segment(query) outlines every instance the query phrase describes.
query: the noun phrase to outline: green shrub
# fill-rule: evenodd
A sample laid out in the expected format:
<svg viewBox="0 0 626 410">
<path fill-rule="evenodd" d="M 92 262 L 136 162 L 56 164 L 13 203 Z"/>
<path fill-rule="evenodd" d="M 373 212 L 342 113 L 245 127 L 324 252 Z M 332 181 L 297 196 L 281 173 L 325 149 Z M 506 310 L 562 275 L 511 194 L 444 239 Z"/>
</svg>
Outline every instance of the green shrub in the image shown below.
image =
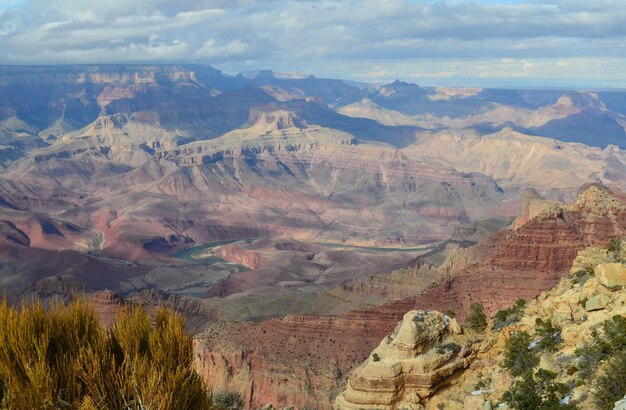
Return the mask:
<svg viewBox="0 0 626 410">
<path fill-rule="evenodd" d="M 92 310 L 84 303 L 77 301 L 67 305 L 57 304 L 47 310 L 40 304 L 23 304 L 21 309 L 11 308 L 5 300 L 0 306 L 0 378 L 6 382 L 4 405 L 13 409 L 54 408 L 75 408 L 80 410 L 161 408 L 166 409 L 192 408 L 213 409 L 210 396 L 202 381 L 192 368 L 192 340 L 185 330 L 184 317 L 163 308 L 156 313 L 153 326 L 149 316 L 140 308 L 127 307 L 117 311 L 116 320 L 110 329 L 103 328 Z"/>
<path fill-rule="evenodd" d="M 525 299 L 518 299 L 515 304 L 515 305 L 509 308 L 498 311 L 493 317 L 493 330 L 499 330 L 506 326 L 516 323 L 520 320 L 523 312 L 523 309 L 526 303 Z"/>
<path fill-rule="evenodd" d="M 456 318 L 456 314 L 455 310 L 449 309 L 444 312 L 444 314 L 450 318 Z"/>
<path fill-rule="evenodd" d="M 477 381 L 474 387 L 475 390 L 482 390 L 487 388 L 491 385 L 492 381 L 491 378 L 484 378 L 484 374 L 480 371 L 477 375 Z"/>
<path fill-rule="evenodd" d="M 426 316 L 427 312 L 425 311 L 418 311 L 413 318 L 413 322 L 418 323 L 424 322 L 424 317 Z"/>
<path fill-rule="evenodd" d="M 521 379 L 518 379 L 507 392 L 505 392 L 502 399 L 514 409 L 519 410 L 570 410 L 577 409 L 573 404 L 560 404 L 561 398 L 567 393 L 568 389 L 566 385 L 554 381 L 557 375 L 554 373 L 540 368 L 533 376 L 532 370 L 528 370 L 523 373 Z"/>
<path fill-rule="evenodd" d="M 213 399 L 214 403 L 221 409 L 230 410 L 238 410 L 244 408 L 244 401 L 242 397 L 236 393 L 223 391 L 214 394 Z"/>
<path fill-rule="evenodd" d="M 447 351 L 454 352 L 452 353 L 457 354 L 460 352 L 461 348 L 457 343 L 451 342 L 438 346 L 437 347 L 437 353 L 442 354 L 443 354 Z"/>
<path fill-rule="evenodd" d="M 609 243 L 607 247 L 608 251 L 611 252 L 619 252 L 621 249 L 621 238 L 617 237 L 614 237 Z"/>
<path fill-rule="evenodd" d="M 472 330 L 479 332 L 481 332 L 485 330 L 487 326 L 487 321 L 486 316 L 484 312 L 482 304 L 478 303 L 474 303 L 470 306 L 470 310 L 468 318 L 468 327 Z"/>
<path fill-rule="evenodd" d="M 582 383 L 589 383 L 592 379 L 596 390 L 594 399 L 600 409 L 612 409 L 614 402 L 623 398 L 626 393 L 626 318 L 619 316 L 614 316 L 602 323 L 601 331 L 596 330 L 592 331 L 592 342 L 576 350 L 578 361 L 579 376 Z"/>
<path fill-rule="evenodd" d="M 603 361 L 607 359 L 626 348 L 626 318 L 616 315 L 602 323 L 601 332 L 594 329 L 592 332 L 592 341 L 588 344 L 576 350 L 576 354 L 578 357 L 578 367 L 580 371 L 579 375 L 583 382 L 587 382 L 594 377 L 597 369 Z"/>
<path fill-rule="evenodd" d="M 502 366 L 513 376 L 519 376 L 535 367 L 539 362 L 539 357 L 535 351 L 529 348 L 531 341 L 530 335 L 526 331 L 514 333 L 506 342 L 505 345 L 504 359 Z"/>
<path fill-rule="evenodd" d="M 544 350 L 552 352 L 558 350 L 558 345 L 562 342 L 561 333 L 561 328 L 553 324 L 550 320 L 544 321 L 540 318 L 537 318 L 536 323 L 535 334 L 541 338 L 537 345 L 540 350 Z"/>
<path fill-rule="evenodd" d="M 626 346 L 610 358 L 607 362 L 606 367 L 603 368 L 603 372 L 597 377 L 594 384 L 596 391 L 594 399 L 599 408 L 612 410 L 615 402 L 622 399 L 626 394 L 626 350 Z"/>
<path fill-rule="evenodd" d="M 372 356 L 374 362 L 378 362 L 380 361 L 380 357 L 377 353 L 373 353 Z"/>
</svg>

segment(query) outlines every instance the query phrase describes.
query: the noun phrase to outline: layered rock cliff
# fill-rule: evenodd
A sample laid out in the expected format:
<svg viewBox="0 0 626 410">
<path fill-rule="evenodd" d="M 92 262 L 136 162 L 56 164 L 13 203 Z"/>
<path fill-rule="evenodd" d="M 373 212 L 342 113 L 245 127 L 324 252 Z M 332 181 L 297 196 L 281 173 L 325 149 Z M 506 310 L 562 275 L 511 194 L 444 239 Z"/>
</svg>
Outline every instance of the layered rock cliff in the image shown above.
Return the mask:
<svg viewBox="0 0 626 410">
<path fill-rule="evenodd" d="M 386 349 L 392 349 L 393 340 L 389 338 L 383 341 L 366 362 L 351 372 L 345 389 L 335 400 L 335 409 L 373 408 L 378 409 L 396 409 L 407 408 L 479 410 L 489 408 L 511 408 L 511 403 L 506 403 L 505 392 L 511 389 L 516 378 L 511 376 L 503 364 L 508 339 L 521 332 L 535 333 L 527 350 L 537 355 L 537 368 L 554 372 L 553 380 L 566 386 L 565 391 L 559 392 L 562 406 L 568 403 L 580 409 L 598 409 L 592 374 L 579 375 L 587 368 L 588 346 L 598 337 L 593 334 L 603 336 L 602 324 L 617 316 L 626 317 L 626 267 L 623 263 L 625 254 L 621 245 L 618 249 L 609 251 L 604 248 L 590 247 L 580 251 L 567 276 L 560 280 L 556 286 L 528 301 L 515 319 L 509 321 L 506 327 L 495 326 L 481 334 L 471 333 L 458 337 L 457 341 L 470 352 L 470 366 L 458 366 L 461 370 L 455 374 L 441 377 L 432 368 L 430 382 L 435 381 L 446 387 L 433 392 L 432 388 L 426 390 L 412 379 L 396 376 L 405 374 L 405 360 L 384 360 Z M 419 343 L 430 335 L 438 333 L 442 327 L 437 321 L 419 332 L 409 332 L 409 345 Z M 395 330 L 416 327 L 408 321 L 416 312 L 409 312 Z M 541 338 L 552 338 L 554 345 L 550 349 L 542 348 Z M 545 323 L 552 323 L 550 334 L 539 333 L 538 329 Z M 413 358 L 428 361 L 429 353 L 422 352 Z M 619 400 L 626 392 L 617 392 L 615 400 Z M 401 367 L 392 367 L 395 362 L 403 363 Z M 472 340 L 483 340 L 471 347 Z M 372 360 L 375 352 L 379 361 Z M 430 312 L 433 317 L 442 314 Z M 622 379 L 624 375 L 613 375 Z M 406 397 L 415 399 L 407 402 Z"/>
<path fill-rule="evenodd" d="M 450 377 L 457 371 L 468 367 L 473 359 L 473 351 L 466 345 L 463 349 L 455 342 L 454 333 L 459 334 L 463 331 L 456 321 L 438 312 L 410 311 L 404 317 L 401 323 L 377 347 L 368 360 L 354 370 L 349 377 L 347 387 L 335 400 L 336 408 L 357 410 L 362 408 L 391 409 L 401 408 L 412 409 L 422 409 L 424 401 L 435 392 L 441 383 Z"/>
<path fill-rule="evenodd" d="M 622 208 L 625 202 L 622 194 L 597 185 L 585 187 L 574 204 L 552 204 L 517 228 L 506 228 L 477 245 L 459 250 L 466 262 L 441 265 L 443 278 L 411 297 L 387 303 L 377 308 L 357 311 L 334 317 L 301 316 L 263 322 L 258 324 L 224 324 L 199 337 L 200 370 L 209 383 L 245 394 L 247 402 L 252 407 L 270 403 L 277 405 L 293 404 L 301 406 L 316 402 L 318 408 L 331 408 L 330 400 L 353 367 L 364 360 L 382 338 L 389 334 L 407 311 L 418 309 L 454 310 L 463 319 L 471 303 L 480 301 L 489 315 L 521 298 L 529 299 L 554 286 L 567 274 L 579 251 L 591 245 L 605 245 L 613 237 L 626 235 L 626 213 Z M 217 366 L 211 366 L 215 357 L 223 357 Z M 239 353 L 233 357 L 229 353 L 233 348 Z M 451 253 L 449 260 L 457 257 Z M 313 354 L 311 348 L 320 355 Z"/>
</svg>

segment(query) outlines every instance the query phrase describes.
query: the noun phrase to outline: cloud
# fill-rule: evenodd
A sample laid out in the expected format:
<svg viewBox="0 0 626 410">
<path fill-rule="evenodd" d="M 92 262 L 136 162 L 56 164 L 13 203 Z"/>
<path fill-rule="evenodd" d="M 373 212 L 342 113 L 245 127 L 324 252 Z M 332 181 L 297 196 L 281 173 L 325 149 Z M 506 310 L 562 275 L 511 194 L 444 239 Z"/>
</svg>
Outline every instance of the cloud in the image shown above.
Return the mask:
<svg viewBox="0 0 626 410">
<path fill-rule="evenodd" d="M 200 49 L 196 50 L 193 54 L 194 57 L 218 60 L 231 57 L 247 55 L 250 50 L 250 46 L 246 43 L 238 39 L 236 39 L 224 45 L 218 45 L 214 39 L 207 39 Z"/>
<path fill-rule="evenodd" d="M 7 63 L 105 62 L 109 61 L 204 62 L 234 72 L 254 67 L 290 71 L 294 70 L 366 80 L 366 73 L 372 73 L 371 81 L 382 78 L 381 73 L 393 72 L 405 75 L 421 73 L 422 78 L 486 78 L 490 71 L 482 69 L 488 61 L 506 69 L 503 59 L 524 62 L 514 65 L 518 78 L 537 75 L 543 78 L 561 79 L 569 75 L 595 77 L 596 73 L 584 73 L 570 65 L 564 66 L 546 62 L 583 62 L 586 68 L 593 61 L 603 62 L 604 75 L 610 75 L 607 81 L 626 84 L 626 67 L 611 68 L 609 62 L 620 63 L 626 58 L 626 10 L 622 0 L 554 0 L 550 1 L 530 0 L 435 1 L 417 0 L 180 0 L 109 0 L 105 2 L 86 2 L 78 0 L 10 0 L 11 7 L 0 8 L 0 54 Z M 467 73 L 456 68 L 460 60 Z M 493 76 L 501 72 L 493 68 Z"/>
</svg>

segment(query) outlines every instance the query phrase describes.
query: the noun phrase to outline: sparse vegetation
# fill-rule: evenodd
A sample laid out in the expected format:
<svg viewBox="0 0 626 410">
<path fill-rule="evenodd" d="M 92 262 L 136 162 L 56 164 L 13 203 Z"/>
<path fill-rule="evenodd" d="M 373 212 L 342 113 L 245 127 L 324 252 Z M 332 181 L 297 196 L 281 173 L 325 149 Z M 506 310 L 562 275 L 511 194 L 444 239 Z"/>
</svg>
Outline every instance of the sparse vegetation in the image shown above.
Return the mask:
<svg viewBox="0 0 626 410">
<path fill-rule="evenodd" d="M 244 401 L 242 397 L 238 394 L 233 392 L 222 391 L 214 394 L 213 399 L 215 405 L 221 409 L 228 410 L 238 410 L 244 408 Z"/>
<path fill-rule="evenodd" d="M 413 318 L 413 322 L 418 323 L 424 322 L 424 317 L 426 313 L 425 311 L 418 311 Z"/>
<path fill-rule="evenodd" d="M 456 318 L 456 314 L 455 310 L 449 309 L 450 310 L 446 310 L 444 314 L 450 318 Z"/>
<path fill-rule="evenodd" d="M 545 321 L 540 318 L 537 318 L 536 323 L 535 334 L 541 338 L 537 345 L 540 350 L 543 350 L 553 352 L 557 350 L 559 345 L 562 341 L 561 334 L 561 328 L 555 325 L 549 320 Z"/>
<path fill-rule="evenodd" d="M 612 410 L 615 402 L 622 399 L 626 394 L 626 350 L 622 349 L 615 354 L 608 360 L 602 372 L 596 379 L 594 385 L 596 389 L 595 401 L 599 408 Z"/>
<path fill-rule="evenodd" d="M 503 400 L 510 405 L 513 409 L 520 410 L 572 410 L 577 408 L 572 404 L 561 403 L 561 400 L 568 391 L 567 386 L 562 383 L 555 382 L 556 374 L 541 368 L 535 374 L 530 368 L 523 373 L 521 378 L 515 381 L 513 385 L 503 396 Z"/>
<path fill-rule="evenodd" d="M 485 378 L 483 373 L 479 372 L 477 375 L 477 381 L 474 387 L 475 390 L 482 390 L 488 388 L 491 384 L 492 381 L 489 377 Z"/>
<path fill-rule="evenodd" d="M 380 361 L 380 357 L 377 353 L 373 353 L 372 356 L 374 362 L 378 362 Z"/>
<path fill-rule="evenodd" d="M 574 284 L 578 283 L 583 284 L 591 277 L 594 276 L 594 267 L 592 266 L 588 266 L 587 269 L 582 269 L 577 271 L 572 274 L 571 273 L 572 280 Z"/>
<path fill-rule="evenodd" d="M 456 343 L 452 342 L 438 346 L 437 349 L 437 353 L 442 354 L 443 354 L 447 351 L 453 352 L 454 354 L 458 354 L 461 350 L 461 346 Z"/>
<path fill-rule="evenodd" d="M 621 249 L 621 238 L 618 237 L 614 237 L 609 243 L 607 247 L 607 248 L 609 252 L 618 253 Z"/>
<path fill-rule="evenodd" d="M 626 318 L 619 316 L 615 316 L 601 324 L 602 331 L 594 330 L 592 333 L 592 341 L 588 344 L 576 350 L 576 354 L 578 357 L 578 367 L 580 371 L 580 376 L 585 382 L 594 377 L 598 368 L 603 361 L 621 351 L 626 350 Z"/>
<path fill-rule="evenodd" d="M 626 395 L 626 318 L 619 316 L 615 316 L 602 323 L 601 331 L 595 330 L 592 334 L 592 342 L 576 350 L 578 361 L 579 376 L 582 383 L 589 383 L 592 379 L 596 389 L 595 401 L 601 409 L 612 409 L 613 403 Z"/>
<path fill-rule="evenodd" d="M 478 303 L 473 303 L 470 307 L 470 312 L 468 318 L 468 327 L 472 330 L 479 332 L 481 332 L 485 330 L 487 326 L 487 319 L 485 314 L 483 308 L 482 304 Z"/>
<path fill-rule="evenodd" d="M 7 383 L 2 405 L 14 409 L 53 408 L 74 408 L 84 410 L 109 409 L 178 409 L 183 408 L 214 409 L 211 398 L 202 381 L 192 368 L 192 340 L 185 330 L 184 317 L 163 308 L 156 313 L 153 325 L 150 317 L 139 307 L 127 307 L 118 311 L 115 322 L 109 330 L 102 327 L 93 311 L 84 303 L 77 301 L 67 305 L 57 304 L 46 310 L 40 303 L 25 304 L 19 309 L 10 307 L 5 300 L 0 306 L 0 379 Z"/>
<path fill-rule="evenodd" d="M 505 343 L 505 358 L 502 366 L 513 376 L 520 376 L 526 372 L 533 369 L 539 362 L 539 357 L 536 352 L 529 347 L 531 343 L 531 337 L 527 331 L 514 333 Z"/>
<path fill-rule="evenodd" d="M 526 301 L 523 299 L 518 299 L 512 307 L 498 311 L 493 317 L 493 330 L 499 330 L 506 326 L 516 323 L 520 320 Z"/>
</svg>

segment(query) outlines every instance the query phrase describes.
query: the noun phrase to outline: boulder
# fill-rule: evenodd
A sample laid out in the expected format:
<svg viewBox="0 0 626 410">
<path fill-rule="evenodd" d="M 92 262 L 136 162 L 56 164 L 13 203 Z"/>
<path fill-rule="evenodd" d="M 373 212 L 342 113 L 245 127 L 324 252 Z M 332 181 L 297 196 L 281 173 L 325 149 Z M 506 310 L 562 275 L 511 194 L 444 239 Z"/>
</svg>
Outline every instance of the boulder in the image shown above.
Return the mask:
<svg viewBox="0 0 626 410">
<path fill-rule="evenodd" d="M 585 311 L 592 311 L 604 309 L 608 304 L 610 300 L 608 296 L 604 294 L 598 294 L 586 301 L 585 306 Z"/>
<path fill-rule="evenodd" d="M 595 271 L 595 275 L 599 280 L 601 284 L 608 288 L 612 290 L 620 289 L 626 285 L 626 268 L 623 264 L 619 263 L 604 263 L 596 266 Z"/>
</svg>

